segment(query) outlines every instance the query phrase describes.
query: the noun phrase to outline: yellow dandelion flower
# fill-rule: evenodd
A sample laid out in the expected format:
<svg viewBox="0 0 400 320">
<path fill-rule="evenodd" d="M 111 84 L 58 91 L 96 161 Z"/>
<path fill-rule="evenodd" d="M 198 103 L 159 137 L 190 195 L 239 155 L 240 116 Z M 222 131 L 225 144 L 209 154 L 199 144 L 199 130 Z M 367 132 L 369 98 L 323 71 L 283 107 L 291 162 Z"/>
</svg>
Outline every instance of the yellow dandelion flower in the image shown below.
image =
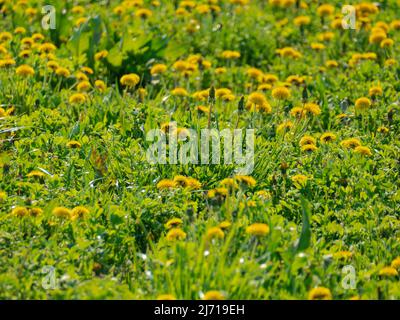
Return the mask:
<svg viewBox="0 0 400 320">
<path fill-rule="evenodd" d="M 356 138 L 348 138 L 350 139 L 346 139 L 341 142 L 340 145 L 345 148 L 354 149 L 357 147 L 362 145 L 360 140 Z"/>
<path fill-rule="evenodd" d="M 140 18 L 143 19 L 147 19 L 151 17 L 153 13 L 152 12 L 151 10 L 144 8 L 140 8 L 142 9 L 139 9 L 135 12 L 135 16 Z"/>
<path fill-rule="evenodd" d="M 95 86 L 100 92 L 104 92 L 107 88 L 107 87 L 104 81 L 100 80 L 96 80 L 95 82 Z"/>
<path fill-rule="evenodd" d="M 315 145 L 316 143 L 316 139 L 313 137 L 309 135 L 306 135 L 302 137 L 299 144 L 301 145 L 299 146 L 311 145 Z"/>
<path fill-rule="evenodd" d="M 221 222 L 218 226 L 219 228 L 223 230 L 227 229 L 231 227 L 231 223 L 228 221 L 225 221 Z"/>
<path fill-rule="evenodd" d="M 186 234 L 182 229 L 178 228 L 171 228 L 173 229 L 169 230 L 166 236 L 166 239 L 169 241 L 174 241 L 183 240 L 185 239 L 187 235 Z"/>
<path fill-rule="evenodd" d="M 68 208 L 62 207 L 57 207 L 53 209 L 52 214 L 57 217 L 64 218 L 70 218 L 71 216 L 71 212 Z"/>
<path fill-rule="evenodd" d="M 163 73 L 167 70 L 167 66 L 164 64 L 155 64 L 151 69 L 150 73 L 152 74 L 150 75 L 158 75 Z"/>
<path fill-rule="evenodd" d="M 256 186 L 256 181 L 253 177 L 244 175 L 237 175 L 234 177 L 235 181 L 236 181 L 249 187 L 253 187 Z"/>
<path fill-rule="evenodd" d="M 370 99 L 369 99 L 365 97 L 360 97 L 362 98 L 357 99 L 355 103 L 355 108 L 358 110 L 365 110 L 371 107 L 372 104 Z"/>
<path fill-rule="evenodd" d="M 27 175 L 28 178 L 41 178 L 45 176 L 45 174 L 41 171 L 38 170 L 34 170 L 32 171 L 28 174 Z"/>
<path fill-rule="evenodd" d="M 384 267 L 379 271 L 379 275 L 381 276 L 388 277 L 394 277 L 399 275 L 398 271 L 395 268 L 391 267 Z"/>
<path fill-rule="evenodd" d="M 225 300 L 225 298 L 223 294 L 222 293 L 218 291 L 212 290 L 213 291 L 209 291 L 204 294 L 203 300 Z"/>
<path fill-rule="evenodd" d="M 209 229 L 208 228 L 206 236 L 207 240 L 218 239 L 223 239 L 225 235 L 221 228 L 217 227 L 213 227 Z"/>
<path fill-rule="evenodd" d="M 170 294 L 164 294 L 157 296 L 157 300 L 163 301 L 162 300 L 166 301 L 171 300 L 176 300 L 175 296 Z"/>
<path fill-rule="evenodd" d="M 323 143 L 327 143 L 332 142 L 336 140 L 336 135 L 334 133 L 330 132 L 325 132 L 327 133 L 322 134 L 320 138 L 320 142 Z"/>
<path fill-rule="evenodd" d="M 80 104 L 85 102 L 86 100 L 86 96 L 84 94 L 80 93 L 76 93 L 72 95 L 69 99 L 69 103 L 74 104 Z"/>
<path fill-rule="evenodd" d="M 308 177 L 304 175 L 299 174 L 291 177 L 292 182 L 298 187 L 302 187 L 306 186 L 308 179 Z"/>
<path fill-rule="evenodd" d="M 309 300 L 332 300 L 332 296 L 331 292 L 328 288 L 322 287 L 317 287 L 310 290 L 308 297 Z"/>
<path fill-rule="evenodd" d="M 73 140 L 71 141 L 70 141 L 65 145 L 69 148 L 81 148 L 81 143 L 77 141 Z"/>
<path fill-rule="evenodd" d="M 291 95 L 290 91 L 288 88 L 284 87 L 277 87 L 272 90 L 272 94 L 273 98 L 274 98 L 278 100 L 284 100 L 288 99 Z"/>
<path fill-rule="evenodd" d="M 177 185 L 175 181 L 168 179 L 163 179 L 158 182 L 156 187 L 160 190 L 164 189 L 168 189 L 175 188 Z"/>
<path fill-rule="evenodd" d="M 335 7 L 333 5 L 327 4 L 321 4 L 317 9 L 317 14 L 320 16 L 329 16 L 333 14 L 335 10 Z"/>
<path fill-rule="evenodd" d="M 56 75 L 67 78 L 71 75 L 70 71 L 67 68 L 63 67 L 58 67 L 55 71 Z"/>
<path fill-rule="evenodd" d="M 260 237 L 268 235 L 270 231 L 270 229 L 268 225 L 263 223 L 254 223 L 246 228 L 246 233 L 250 235 Z"/>
<path fill-rule="evenodd" d="M 397 270 L 400 270 L 400 257 L 398 257 L 394 259 L 391 263 L 391 267 Z"/>
<path fill-rule="evenodd" d="M 134 87 L 140 82 L 140 78 L 137 74 L 131 73 L 133 74 L 128 74 L 121 77 L 120 82 L 123 86 L 130 87 Z"/>
<path fill-rule="evenodd" d="M 372 153 L 369 147 L 363 146 L 359 146 L 354 149 L 355 154 L 356 153 L 364 156 L 372 156 Z"/>
<path fill-rule="evenodd" d="M 23 207 L 16 207 L 12 210 L 11 214 L 16 216 L 21 217 L 28 216 L 29 214 L 29 212 L 27 208 Z"/>
<path fill-rule="evenodd" d="M 385 127 L 386 126 L 382 126 L 380 127 L 376 130 L 380 133 L 385 134 L 389 132 L 389 128 Z"/>
<path fill-rule="evenodd" d="M 301 151 L 305 152 L 309 152 L 310 153 L 315 151 L 318 150 L 318 147 L 313 144 L 306 144 L 308 145 L 304 145 L 301 147 Z"/>
<path fill-rule="evenodd" d="M 74 208 L 73 208 L 71 212 L 72 219 L 73 218 L 75 219 L 80 218 L 85 218 L 88 214 L 89 216 L 90 210 L 83 206 L 78 206 Z"/>
<path fill-rule="evenodd" d="M 20 76 L 28 77 L 29 76 L 33 76 L 35 73 L 34 69 L 31 66 L 27 65 L 20 65 L 16 70 L 16 74 Z"/>
<path fill-rule="evenodd" d="M 108 52 L 107 50 L 103 50 L 95 54 L 95 60 L 97 60 L 98 61 L 103 59 L 107 57 L 108 56 Z"/>
<path fill-rule="evenodd" d="M 178 218 L 173 218 L 169 220 L 165 225 L 166 228 L 169 229 L 174 228 L 172 227 L 177 227 L 183 224 L 183 223 L 182 219 Z"/>
</svg>

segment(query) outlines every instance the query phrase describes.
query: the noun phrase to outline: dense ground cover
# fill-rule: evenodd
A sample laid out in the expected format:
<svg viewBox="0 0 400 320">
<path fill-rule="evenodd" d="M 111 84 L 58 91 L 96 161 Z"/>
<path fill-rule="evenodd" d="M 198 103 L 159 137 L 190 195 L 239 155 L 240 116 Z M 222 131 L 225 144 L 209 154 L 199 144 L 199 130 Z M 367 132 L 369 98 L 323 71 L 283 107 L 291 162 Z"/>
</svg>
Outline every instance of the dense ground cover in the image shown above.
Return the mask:
<svg viewBox="0 0 400 320">
<path fill-rule="evenodd" d="M 356 29 L 343 29 L 341 1 L 242 0 L 176 1 L 54 1 L 55 16 L 43 22 L 42 1 L 0 1 L 0 244 L 0 299 L 93 299 L 97 298 L 258 299 L 399 299 L 400 238 L 399 185 L 400 145 L 399 75 L 400 1 L 381 1 L 379 5 L 355 1 Z M 255 129 L 254 169 L 248 176 L 236 175 L 234 165 L 150 164 L 146 158 L 146 133 L 155 127 L 185 134 L 185 129 L 198 130 L 209 127 L 220 129 Z M 55 29 L 43 29 L 55 17 Z"/>
</svg>

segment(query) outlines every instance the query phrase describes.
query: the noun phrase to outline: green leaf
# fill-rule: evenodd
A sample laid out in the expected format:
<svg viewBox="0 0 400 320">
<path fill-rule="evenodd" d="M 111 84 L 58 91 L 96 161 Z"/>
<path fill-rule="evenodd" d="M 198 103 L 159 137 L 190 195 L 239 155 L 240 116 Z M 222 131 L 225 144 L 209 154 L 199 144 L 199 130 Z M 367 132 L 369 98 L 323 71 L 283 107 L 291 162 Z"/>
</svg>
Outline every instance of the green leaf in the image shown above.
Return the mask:
<svg viewBox="0 0 400 320">
<path fill-rule="evenodd" d="M 302 222 L 303 224 L 300 238 L 296 248 L 296 252 L 303 251 L 307 249 L 310 246 L 311 242 L 311 234 L 310 221 L 311 213 L 310 204 L 306 199 L 302 197 L 301 199 L 302 213 Z"/>
</svg>

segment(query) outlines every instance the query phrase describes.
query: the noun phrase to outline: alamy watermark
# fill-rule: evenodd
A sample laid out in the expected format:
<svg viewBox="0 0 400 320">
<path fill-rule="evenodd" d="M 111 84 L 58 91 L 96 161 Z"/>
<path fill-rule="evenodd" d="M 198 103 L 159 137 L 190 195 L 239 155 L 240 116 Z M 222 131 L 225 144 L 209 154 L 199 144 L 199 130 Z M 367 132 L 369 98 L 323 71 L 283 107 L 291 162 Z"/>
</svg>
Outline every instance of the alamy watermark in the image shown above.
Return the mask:
<svg viewBox="0 0 400 320">
<path fill-rule="evenodd" d="M 47 6 L 42 7 L 42 14 L 44 14 L 44 15 L 41 22 L 42 23 L 42 27 L 45 31 L 46 30 L 52 29 L 52 30 L 56 29 L 56 10 L 54 6 L 50 5 L 45 5 Z"/>
<path fill-rule="evenodd" d="M 254 129 L 225 129 L 220 131 L 216 129 L 201 129 L 199 132 L 193 129 L 177 129 L 175 122 L 169 124 L 167 132 L 160 129 L 154 129 L 147 132 L 146 139 L 147 142 L 152 142 L 146 153 L 147 161 L 151 164 L 180 164 L 185 165 L 189 164 L 198 165 L 198 164 L 205 165 L 214 164 L 235 165 L 236 174 L 249 175 L 253 172 L 254 166 L 254 147 L 255 133 Z"/>
</svg>

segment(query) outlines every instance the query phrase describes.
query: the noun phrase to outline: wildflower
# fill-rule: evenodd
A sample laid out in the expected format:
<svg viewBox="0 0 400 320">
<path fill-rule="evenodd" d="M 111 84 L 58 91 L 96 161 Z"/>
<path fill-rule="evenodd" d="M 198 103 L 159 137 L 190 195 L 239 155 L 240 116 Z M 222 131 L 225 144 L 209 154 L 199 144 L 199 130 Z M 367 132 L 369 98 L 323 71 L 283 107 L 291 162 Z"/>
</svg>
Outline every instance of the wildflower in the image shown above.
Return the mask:
<svg viewBox="0 0 400 320">
<path fill-rule="evenodd" d="M 100 80 L 96 80 L 95 82 L 95 86 L 100 92 L 104 92 L 105 91 L 107 87 L 104 81 Z"/>
<path fill-rule="evenodd" d="M 382 48 L 389 48 L 393 46 L 394 44 L 394 40 L 392 39 L 387 38 L 389 39 L 385 39 L 381 41 L 380 46 Z"/>
<path fill-rule="evenodd" d="M 222 56 L 224 59 L 231 60 L 240 58 L 241 55 L 240 52 L 228 50 L 222 52 Z"/>
<path fill-rule="evenodd" d="M 306 116 L 306 110 L 304 108 L 300 107 L 295 107 L 291 109 L 290 114 L 293 116 L 298 118 L 302 118 Z"/>
<path fill-rule="evenodd" d="M 33 177 L 34 178 L 41 178 L 45 176 L 45 175 L 42 171 L 34 170 L 30 172 L 27 176 L 29 178 Z"/>
<path fill-rule="evenodd" d="M 35 207 L 34 208 L 30 208 L 29 211 L 30 216 L 37 217 L 43 214 L 43 210 L 41 208 Z"/>
<path fill-rule="evenodd" d="M 384 31 L 380 31 L 378 32 L 372 33 L 369 38 L 369 42 L 372 44 L 379 44 L 388 37 Z"/>
<path fill-rule="evenodd" d="M 84 94 L 80 93 L 76 93 L 72 95 L 69 99 L 69 103 L 74 104 L 80 104 L 86 101 L 86 96 Z"/>
<path fill-rule="evenodd" d="M 330 290 L 328 288 L 322 287 L 317 287 L 310 290 L 308 297 L 309 300 L 330 300 L 332 299 L 332 295 Z"/>
<path fill-rule="evenodd" d="M 328 143 L 336 140 L 336 135 L 330 132 L 325 132 L 327 133 L 322 134 L 320 138 L 320 141 L 323 143 Z"/>
<path fill-rule="evenodd" d="M 260 78 L 263 74 L 264 73 L 260 70 L 256 68 L 249 68 L 247 71 L 247 75 L 251 78 L 252 78 L 256 80 Z"/>
<path fill-rule="evenodd" d="M 122 76 L 120 80 L 121 84 L 127 87 L 133 87 L 137 85 L 140 81 L 140 77 L 138 75 L 131 73 L 133 74 L 129 74 Z"/>
<path fill-rule="evenodd" d="M 167 179 L 163 179 L 157 183 L 157 189 L 168 189 L 175 188 L 177 185 L 175 181 Z"/>
<path fill-rule="evenodd" d="M 169 230 L 166 236 L 167 240 L 170 241 L 184 240 L 186 238 L 186 234 L 182 229 L 178 228 L 174 228 L 170 230 Z"/>
<path fill-rule="evenodd" d="M 225 299 L 224 295 L 221 292 L 213 290 L 211 291 L 209 291 L 204 294 L 203 300 L 223 300 Z"/>
<path fill-rule="evenodd" d="M 304 109 L 308 112 L 314 115 L 317 115 L 321 114 L 321 110 L 319 106 L 320 105 L 318 105 L 314 103 L 307 103 L 304 105 Z"/>
<path fill-rule="evenodd" d="M 307 184 L 308 178 L 308 177 L 304 175 L 298 174 L 299 175 L 294 175 L 291 179 L 293 182 L 297 187 L 303 187 Z"/>
<path fill-rule="evenodd" d="M 218 226 L 220 229 L 224 230 L 230 228 L 231 224 L 229 221 L 225 221 L 221 222 Z"/>
<path fill-rule="evenodd" d="M 221 228 L 217 227 L 211 227 L 207 232 L 206 236 L 207 240 L 218 239 L 223 239 L 225 235 Z"/>
<path fill-rule="evenodd" d="M 83 218 L 89 214 L 91 212 L 86 207 L 82 206 L 78 206 L 74 208 L 73 208 L 71 212 L 71 214 L 72 218 L 76 219 L 79 218 Z"/>
<path fill-rule="evenodd" d="M 356 110 L 364 110 L 370 108 L 372 104 L 370 100 L 368 98 L 364 97 L 363 97 L 356 100 L 355 105 Z"/>
<path fill-rule="evenodd" d="M 246 233 L 253 236 L 259 236 L 257 237 L 265 236 L 270 233 L 270 229 L 268 225 L 263 223 L 254 223 L 246 228 Z"/>
<path fill-rule="evenodd" d="M 69 148 L 81 148 L 81 143 L 77 142 L 79 141 L 71 140 L 73 141 L 70 141 L 65 145 Z"/>
<path fill-rule="evenodd" d="M 290 121 L 288 120 L 278 125 L 276 130 L 278 134 L 281 133 L 283 133 L 289 130 L 293 127 L 293 123 Z"/>
<path fill-rule="evenodd" d="M 18 27 L 14 29 L 14 34 L 24 34 L 26 33 L 26 29 L 23 27 Z"/>
<path fill-rule="evenodd" d="M 87 74 L 91 74 L 90 75 L 94 74 L 94 72 L 92 68 L 84 66 L 84 67 L 81 68 L 81 71 Z"/>
<path fill-rule="evenodd" d="M 152 74 L 150 75 L 158 75 L 163 73 L 167 70 L 167 66 L 163 64 L 158 64 L 154 65 L 151 69 L 150 73 Z"/>
<path fill-rule="evenodd" d="M 62 207 L 57 207 L 53 209 L 52 214 L 57 217 L 64 218 L 70 218 L 71 216 L 71 212 L 68 208 Z"/>
<path fill-rule="evenodd" d="M 340 252 L 335 252 L 333 255 L 334 258 L 340 260 L 346 260 L 350 259 L 353 255 L 352 252 L 348 251 L 338 251 Z"/>
<path fill-rule="evenodd" d="M 394 277 L 399 275 L 398 271 L 395 268 L 391 267 L 384 267 L 379 271 L 379 275 L 381 276 L 388 277 Z"/>
<path fill-rule="evenodd" d="M 277 99 L 278 100 L 284 100 L 289 98 L 291 94 L 289 89 L 285 87 L 278 87 L 272 90 L 272 94 L 273 98 Z"/>
<path fill-rule="evenodd" d="M 254 187 L 256 185 L 256 181 L 253 177 L 244 175 L 237 175 L 233 178 L 240 183 L 241 183 L 249 187 Z"/>
<path fill-rule="evenodd" d="M 108 56 L 108 52 L 107 50 L 103 50 L 95 54 L 95 60 L 97 60 L 98 61 L 103 59 L 107 57 Z"/>
<path fill-rule="evenodd" d="M 70 71 L 67 68 L 63 67 L 58 67 L 55 72 L 57 74 L 55 75 L 61 76 L 67 78 L 71 75 Z"/>
<path fill-rule="evenodd" d="M 397 270 L 399 270 L 400 268 L 400 257 L 398 257 L 394 259 L 391 263 L 391 267 Z"/>
<path fill-rule="evenodd" d="M 32 37 L 33 41 L 38 42 L 39 42 L 45 39 L 44 35 L 40 33 L 36 33 L 32 35 Z"/>
<path fill-rule="evenodd" d="M 91 85 L 89 81 L 83 81 L 79 83 L 78 83 L 77 87 L 77 91 L 81 92 L 85 92 L 89 90 L 91 87 Z"/>
<path fill-rule="evenodd" d="M 59 68 L 59 64 L 55 61 L 50 61 L 47 63 L 47 67 L 53 71 L 55 71 Z"/>
<path fill-rule="evenodd" d="M 299 144 L 301 145 L 299 146 L 311 145 L 315 145 L 316 143 L 316 139 L 313 137 L 309 135 L 306 135 L 302 137 Z"/>
<path fill-rule="evenodd" d="M 16 73 L 17 75 L 26 77 L 29 76 L 33 76 L 35 73 L 34 69 L 28 65 L 21 65 L 16 69 Z"/>
<path fill-rule="evenodd" d="M 23 207 L 16 207 L 12 210 L 11 214 L 19 217 L 23 217 L 29 215 L 29 212 L 27 208 Z"/>
<path fill-rule="evenodd" d="M 40 45 L 39 50 L 41 52 L 47 53 L 55 51 L 57 48 L 54 44 L 50 43 L 42 43 L 44 44 Z"/>
<path fill-rule="evenodd" d="M 321 43 L 311 43 L 311 47 L 313 50 L 320 51 L 324 49 L 325 49 L 325 45 Z"/>
<path fill-rule="evenodd" d="M 169 220 L 165 225 L 165 226 L 167 229 L 171 229 L 173 227 L 177 227 L 181 225 L 182 225 L 183 222 L 182 219 L 178 218 L 173 218 Z"/>
<path fill-rule="evenodd" d="M 137 10 L 135 14 L 138 17 L 142 19 L 146 19 L 152 16 L 152 14 L 153 14 L 151 10 L 144 8 L 140 8 L 142 9 Z"/>
<path fill-rule="evenodd" d="M 267 102 L 265 96 L 261 93 L 255 92 L 251 94 L 250 95 L 248 99 L 250 102 L 256 105 L 262 105 Z"/>
<path fill-rule="evenodd" d="M 325 66 L 328 68 L 335 68 L 339 66 L 338 62 L 334 60 L 328 60 L 327 62 L 326 60 Z"/>
<path fill-rule="evenodd" d="M 369 95 L 373 97 L 379 95 L 380 97 L 383 93 L 382 87 L 378 86 L 374 86 L 369 89 Z"/>
<path fill-rule="evenodd" d="M 343 147 L 347 148 L 354 149 L 359 146 L 361 146 L 361 141 L 359 139 L 355 138 L 351 138 L 349 139 L 344 140 L 340 143 Z"/>
<path fill-rule="evenodd" d="M 317 9 L 317 13 L 318 15 L 323 17 L 324 16 L 329 16 L 333 14 L 335 9 L 334 6 L 333 6 L 329 4 L 321 4 Z"/>
<path fill-rule="evenodd" d="M 227 188 L 221 187 L 222 188 L 217 188 L 210 190 L 209 190 L 207 194 L 208 198 L 225 198 L 228 194 L 229 193 Z"/>
<path fill-rule="evenodd" d="M 163 295 L 159 295 L 157 298 L 157 300 L 161 300 L 159 301 L 163 300 L 167 301 L 168 300 L 176 300 L 175 296 L 170 294 L 161 294 Z"/>
<path fill-rule="evenodd" d="M 2 191 L 0 191 L 0 203 L 6 202 L 4 201 L 7 199 L 7 195 L 6 192 Z"/>
<path fill-rule="evenodd" d="M 227 69 L 223 67 L 220 67 L 215 69 L 215 73 L 219 75 L 221 74 L 225 74 L 227 71 Z"/>
<path fill-rule="evenodd" d="M 299 16 L 294 19 L 294 24 L 297 26 L 302 26 L 310 24 L 311 20 L 311 18 L 307 16 Z"/>
<path fill-rule="evenodd" d="M 175 96 L 179 96 L 183 97 L 188 96 L 188 93 L 186 89 L 182 88 L 178 88 L 180 87 L 173 89 L 171 92 L 171 94 Z"/>
<path fill-rule="evenodd" d="M 356 153 L 366 156 L 371 156 L 372 154 L 371 150 L 369 150 L 371 149 L 365 146 L 359 146 L 354 149 L 355 153 Z"/>
<path fill-rule="evenodd" d="M 210 112 L 210 108 L 205 106 L 199 105 L 201 106 L 197 106 L 196 109 L 200 112 L 208 114 Z"/>
<path fill-rule="evenodd" d="M 383 126 L 380 127 L 376 130 L 380 133 L 385 134 L 389 132 L 389 129 L 387 127 Z"/>
<path fill-rule="evenodd" d="M 304 145 L 301 147 L 301 151 L 306 152 L 313 152 L 319 149 L 318 148 L 318 147 L 312 144 L 306 144 L 308 145 Z"/>
</svg>

